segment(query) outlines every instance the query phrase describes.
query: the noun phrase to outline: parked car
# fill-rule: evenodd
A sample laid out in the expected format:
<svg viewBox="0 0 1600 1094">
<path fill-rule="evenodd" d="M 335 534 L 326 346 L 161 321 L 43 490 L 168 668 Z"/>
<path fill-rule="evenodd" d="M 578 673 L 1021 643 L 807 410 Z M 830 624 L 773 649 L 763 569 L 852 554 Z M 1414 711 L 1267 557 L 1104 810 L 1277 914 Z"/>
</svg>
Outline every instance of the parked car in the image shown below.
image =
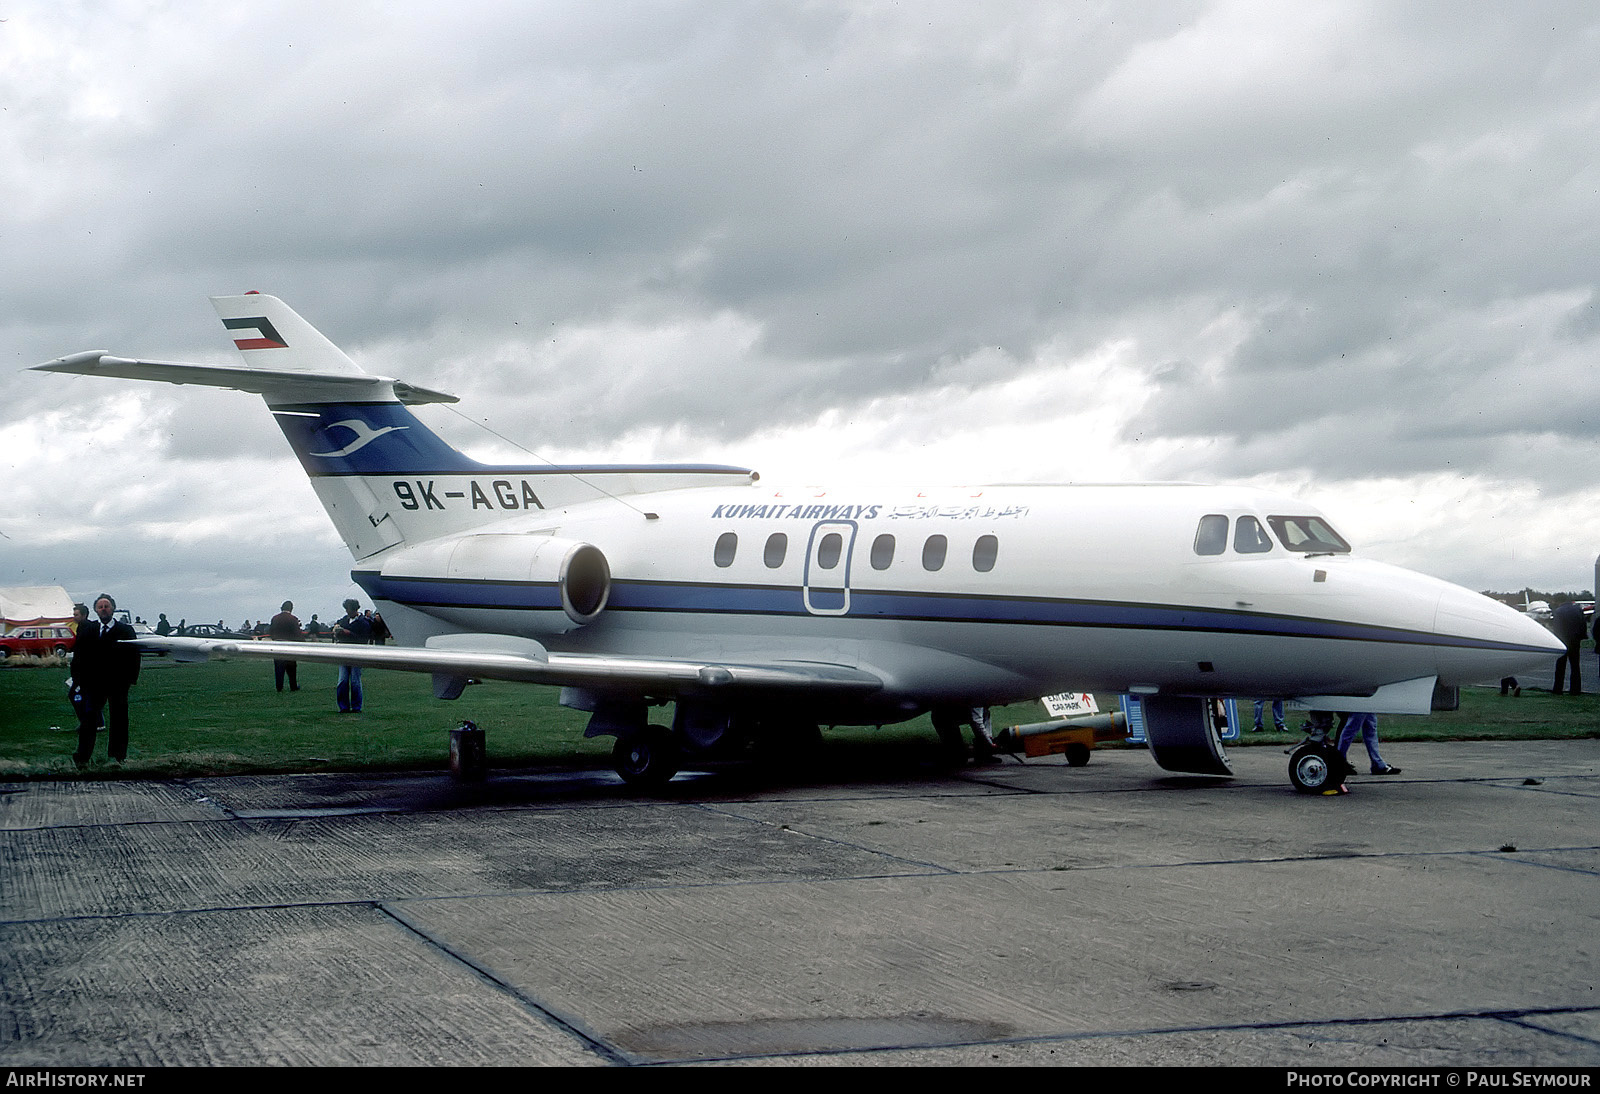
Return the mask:
<svg viewBox="0 0 1600 1094">
<path fill-rule="evenodd" d="M 0 637 L 0 658 L 18 655 L 44 656 L 52 653 L 67 654 L 71 651 L 76 639 L 71 629 L 64 625 L 53 625 L 21 628 Z"/>
<path fill-rule="evenodd" d="M 251 637 L 225 627 L 214 624 L 194 624 L 179 629 L 173 632 L 175 636 L 214 639 L 247 639 Z"/>
</svg>

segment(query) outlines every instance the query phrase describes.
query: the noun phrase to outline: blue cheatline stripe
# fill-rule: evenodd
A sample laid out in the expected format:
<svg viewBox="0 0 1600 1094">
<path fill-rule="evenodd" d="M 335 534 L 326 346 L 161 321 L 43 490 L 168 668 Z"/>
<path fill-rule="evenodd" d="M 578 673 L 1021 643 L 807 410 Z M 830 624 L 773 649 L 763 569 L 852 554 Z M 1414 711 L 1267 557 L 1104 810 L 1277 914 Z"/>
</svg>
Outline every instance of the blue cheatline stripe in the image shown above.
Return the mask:
<svg viewBox="0 0 1600 1094">
<path fill-rule="evenodd" d="M 352 577 L 373 599 L 385 599 L 416 607 L 455 607 L 521 610 L 561 610 L 559 588 L 555 582 L 503 582 L 387 577 L 372 571 L 352 571 Z"/>
<path fill-rule="evenodd" d="M 1430 632 L 1305 617 L 1184 606 L 1108 601 L 907 592 L 852 591 L 850 614 L 836 618 L 1004 624 L 1198 632 L 1423 645 L 1544 654 L 1542 648 Z M 676 582 L 615 581 L 606 612 L 686 613 L 807 617 L 800 587 Z M 559 591 L 554 583 L 387 577 L 373 571 L 352 571 L 352 577 L 370 596 L 420 608 L 439 607 L 511 610 L 560 610 Z"/>
</svg>

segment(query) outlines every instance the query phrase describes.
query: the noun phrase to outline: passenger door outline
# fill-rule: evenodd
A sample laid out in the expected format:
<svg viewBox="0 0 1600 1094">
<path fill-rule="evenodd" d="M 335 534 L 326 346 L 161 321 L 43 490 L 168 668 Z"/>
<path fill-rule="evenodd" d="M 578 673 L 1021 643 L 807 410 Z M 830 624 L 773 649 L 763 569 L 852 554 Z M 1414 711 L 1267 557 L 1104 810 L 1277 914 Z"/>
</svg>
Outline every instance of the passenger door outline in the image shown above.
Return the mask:
<svg viewBox="0 0 1600 1094">
<path fill-rule="evenodd" d="M 855 521 L 828 520 L 818 522 L 812 527 L 807 543 L 802 582 L 803 602 L 807 612 L 814 615 L 846 615 L 850 608 L 850 569 L 853 559 L 853 549 L 858 527 Z M 838 564 L 829 569 L 819 565 L 819 555 L 828 534 L 839 534 L 843 540 Z"/>
</svg>

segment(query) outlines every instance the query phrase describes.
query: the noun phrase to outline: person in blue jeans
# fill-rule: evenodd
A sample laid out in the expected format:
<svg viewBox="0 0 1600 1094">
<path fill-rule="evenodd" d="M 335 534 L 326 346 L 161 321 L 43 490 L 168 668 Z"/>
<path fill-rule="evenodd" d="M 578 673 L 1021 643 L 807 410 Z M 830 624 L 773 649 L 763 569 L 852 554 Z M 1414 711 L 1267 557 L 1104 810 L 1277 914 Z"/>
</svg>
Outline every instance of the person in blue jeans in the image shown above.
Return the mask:
<svg viewBox="0 0 1600 1094">
<path fill-rule="evenodd" d="M 345 600 L 343 605 L 346 613 L 333 627 L 334 642 L 346 644 L 371 644 L 371 624 L 360 612 L 360 605 L 354 598 Z M 336 691 L 336 699 L 340 713 L 358 713 L 362 711 L 363 699 L 360 665 L 340 664 Z"/>
<path fill-rule="evenodd" d="M 1343 723 L 1338 746 L 1341 754 L 1347 754 L 1349 748 L 1358 734 L 1362 737 L 1371 763 L 1371 773 L 1375 775 L 1399 774 L 1401 769 L 1388 764 L 1379 753 L 1376 717 L 1374 713 L 1347 713 Z"/>
<path fill-rule="evenodd" d="M 1275 731 L 1284 732 L 1288 731 L 1284 718 L 1284 701 L 1280 699 L 1270 700 Z M 1253 732 L 1263 732 L 1263 712 L 1266 701 L 1261 699 L 1256 699 L 1253 704 L 1254 710 L 1254 717 Z"/>
</svg>

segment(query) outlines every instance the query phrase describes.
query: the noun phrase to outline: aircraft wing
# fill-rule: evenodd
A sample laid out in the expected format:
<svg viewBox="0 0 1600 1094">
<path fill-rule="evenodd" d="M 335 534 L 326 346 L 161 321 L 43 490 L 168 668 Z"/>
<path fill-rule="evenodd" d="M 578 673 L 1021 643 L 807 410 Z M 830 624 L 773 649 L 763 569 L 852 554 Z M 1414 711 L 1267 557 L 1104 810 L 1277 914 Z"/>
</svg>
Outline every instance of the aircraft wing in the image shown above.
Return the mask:
<svg viewBox="0 0 1600 1094">
<path fill-rule="evenodd" d="M 858 668 L 826 662 L 782 661 L 755 663 L 647 658 L 622 655 L 550 653 L 536 641 L 503 635 L 471 634 L 435 637 L 424 647 L 151 637 L 139 640 L 140 648 L 171 653 L 178 660 L 278 659 L 350 665 L 434 674 L 436 695 L 453 698 L 467 678 L 495 679 L 607 690 L 613 689 L 676 695 L 734 690 L 771 692 L 802 691 L 865 695 L 882 689 L 883 678 Z"/>
</svg>

